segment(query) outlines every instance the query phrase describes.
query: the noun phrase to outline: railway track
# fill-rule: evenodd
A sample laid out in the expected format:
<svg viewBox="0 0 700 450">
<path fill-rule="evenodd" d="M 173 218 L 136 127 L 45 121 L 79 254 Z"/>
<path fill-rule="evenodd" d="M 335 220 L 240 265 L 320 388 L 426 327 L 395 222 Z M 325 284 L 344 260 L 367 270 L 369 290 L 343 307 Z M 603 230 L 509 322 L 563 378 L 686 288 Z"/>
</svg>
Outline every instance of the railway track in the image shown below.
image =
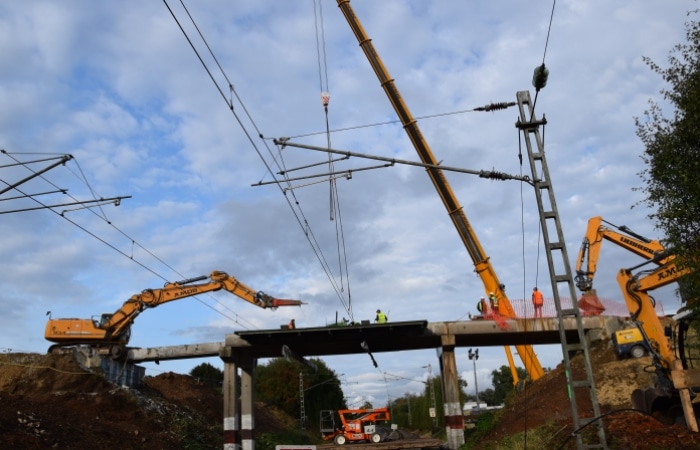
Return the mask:
<svg viewBox="0 0 700 450">
<path fill-rule="evenodd" d="M 353 450 L 383 450 L 406 449 L 436 449 L 441 448 L 445 443 L 439 439 L 401 439 L 382 442 L 376 444 L 363 442 L 359 443 L 348 443 L 343 445 L 329 444 L 325 444 L 316 446 L 317 450 L 328 450 L 332 449 Z"/>
</svg>

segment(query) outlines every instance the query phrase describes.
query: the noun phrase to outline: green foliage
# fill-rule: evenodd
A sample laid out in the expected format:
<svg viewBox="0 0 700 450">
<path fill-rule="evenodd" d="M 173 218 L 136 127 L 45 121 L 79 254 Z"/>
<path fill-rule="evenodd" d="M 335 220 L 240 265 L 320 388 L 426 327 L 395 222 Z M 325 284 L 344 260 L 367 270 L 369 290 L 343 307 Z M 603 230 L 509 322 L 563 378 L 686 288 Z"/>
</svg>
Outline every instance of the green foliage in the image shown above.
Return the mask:
<svg viewBox="0 0 700 450">
<path fill-rule="evenodd" d="M 480 440 L 495 428 L 495 427 L 498 422 L 496 413 L 492 411 L 486 411 L 478 415 L 474 428 L 466 430 L 465 435 L 465 446 L 461 448 L 469 449 L 476 448 Z"/>
<path fill-rule="evenodd" d="M 493 401 L 492 405 L 498 405 L 503 404 L 507 396 L 513 392 L 514 392 L 513 377 L 509 366 L 503 365 L 497 370 L 492 371 L 492 383 L 494 387 Z M 527 376 L 527 373 L 522 367 L 517 367 L 516 370 L 519 378 L 524 380 Z"/>
<path fill-rule="evenodd" d="M 332 410 L 345 409 L 346 405 L 338 377 L 321 359 L 312 359 L 311 362 L 316 365 L 318 370 L 314 372 L 308 367 L 299 362 L 278 358 L 269 361 L 268 365 L 260 365 L 256 367 L 254 374 L 254 395 L 257 400 L 276 406 L 292 417 L 299 417 L 301 411 L 300 390 L 303 386 L 304 406 L 307 423 L 307 429 L 318 429 L 321 410 Z M 300 378 L 303 378 L 303 384 L 300 384 Z"/>
<path fill-rule="evenodd" d="M 373 406 L 371 402 L 367 401 L 365 401 L 360 407 L 360 409 L 373 409 Z"/>
<path fill-rule="evenodd" d="M 484 390 L 479 392 L 479 398 L 482 403 L 486 403 L 488 405 L 495 406 L 499 404 L 495 402 L 495 393 L 494 389 L 490 388 L 488 388 Z"/>
<path fill-rule="evenodd" d="M 646 186 L 637 189 L 646 195 L 645 204 L 656 212 L 649 216 L 666 236 L 664 242 L 680 259 L 683 264 L 694 269 L 694 273 L 688 276 L 681 286 L 681 295 L 685 301 L 699 298 L 700 280 L 700 211 L 700 184 L 697 180 L 700 172 L 700 76 L 700 25 L 695 21 L 687 21 L 686 26 L 687 43 L 676 45 L 669 54 L 669 67 L 664 69 L 647 58 L 643 58 L 648 66 L 668 83 L 670 87 L 661 91 L 662 96 L 674 109 L 672 118 L 666 117 L 660 105 L 650 100 L 650 108 L 644 112 L 644 119 L 635 118 L 637 134 L 646 147 L 642 158 L 647 167 L 639 174 Z"/>
<path fill-rule="evenodd" d="M 479 432 L 486 433 L 490 431 L 495 427 L 497 423 L 497 419 L 496 414 L 492 411 L 487 411 L 480 414 L 476 423 L 475 431 Z"/>
<path fill-rule="evenodd" d="M 195 367 L 190 371 L 189 375 L 195 378 L 208 386 L 216 388 L 220 388 L 223 384 L 224 376 L 223 371 L 210 364 L 205 362 Z"/>
<path fill-rule="evenodd" d="M 211 449 L 211 443 L 220 440 L 223 432 L 223 428 L 221 424 L 207 427 L 201 418 L 191 414 L 182 414 L 173 418 L 169 427 L 171 432 L 178 440 L 182 449 L 193 450 L 204 450 Z"/>
<path fill-rule="evenodd" d="M 478 448 L 485 450 L 508 450 L 521 448 L 531 450 L 549 450 L 554 448 L 558 448 L 565 437 L 560 435 L 552 424 L 546 424 L 539 427 L 529 429 L 525 432 L 518 433 L 514 435 L 502 437 L 498 443 L 491 443 L 485 444 L 479 441 L 494 428 L 497 420 L 497 416 L 487 412 L 481 415 L 477 424 L 477 428 L 468 435 L 465 441 L 465 445 L 460 448 L 464 450 Z M 563 447 L 567 449 L 572 447 Z"/>
</svg>

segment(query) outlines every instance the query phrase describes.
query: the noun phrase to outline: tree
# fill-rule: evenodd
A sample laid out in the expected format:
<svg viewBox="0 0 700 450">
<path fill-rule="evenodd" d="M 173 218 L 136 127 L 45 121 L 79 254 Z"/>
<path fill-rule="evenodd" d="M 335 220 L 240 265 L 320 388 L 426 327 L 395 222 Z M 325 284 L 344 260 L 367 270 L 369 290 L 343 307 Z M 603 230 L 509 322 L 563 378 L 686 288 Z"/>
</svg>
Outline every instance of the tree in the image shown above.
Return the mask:
<svg viewBox="0 0 700 450">
<path fill-rule="evenodd" d="M 360 407 L 360 409 L 373 409 L 373 406 L 371 402 L 367 401 L 365 401 Z"/>
<path fill-rule="evenodd" d="M 680 285 L 682 301 L 697 298 L 700 285 L 700 184 L 697 177 L 700 172 L 700 76 L 700 25 L 695 20 L 685 23 L 687 43 L 676 45 L 669 54 L 669 67 L 665 69 L 645 57 L 644 62 L 671 86 L 661 91 L 662 97 L 669 102 L 675 110 L 672 118 L 666 118 L 660 105 L 650 100 L 650 108 L 644 112 L 645 119 L 634 118 L 638 136 L 646 147 L 642 158 L 647 167 L 639 174 L 646 186 L 637 189 L 644 192 L 646 205 L 656 211 L 648 216 L 655 221 L 656 228 L 662 230 L 666 237 L 664 244 L 677 255 L 681 264 L 694 269 L 693 273 L 685 277 Z M 696 308 L 700 307 L 691 301 Z"/>
<path fill-rule="evenodd" d="M 492 405 L 490 406 L 497 405 L 497 404 L 494 399 L 495 397 L 495 393 L 494 389 L 490 388 L 488 388 L 484 390 L 479 392 L 479 398 L 481 402 L 486 403 L 486 405 Z"/>
<path fill-rule="evenodd" d="M 508 395 L 514 391 L 513 377 L 509 366 L 503 365 L 497 370 L 492 370 L 492 381 L 494 394 L 492 400 L 492 405 L 499 405 L 503 403 Z M 516 370 L 519 378 L 524 380 L 527 376 L 527 372 L 522 367 L 517 367 Z"/>
<path fill-rule="evenodd" d="M 321 410 L 332 410 L 345 409 L 345 401 L 338 376 L 319 359 L 309 360 L 318 367 L 316 372 L 297 361 L 289 361 L 283 358 L 271 359 L 267 365 L 257 365 L 254 374 L 254 394 L 256 399 L 265 403 L 279 407 L 292 417 L 300 417 L 300 376 L 303 377 L 303 389 L 305 414 L 310 426 L 318 425 Z"/>
<path fill-rule="evenodd" d="M 205 362 L 195 367 L 190 371 L 189 375 L 197 379 L 207 385 L 212 387 L 219 388 L 222 386 L 224 377 L 223 371 L 210 364 Z"/>
</svg>

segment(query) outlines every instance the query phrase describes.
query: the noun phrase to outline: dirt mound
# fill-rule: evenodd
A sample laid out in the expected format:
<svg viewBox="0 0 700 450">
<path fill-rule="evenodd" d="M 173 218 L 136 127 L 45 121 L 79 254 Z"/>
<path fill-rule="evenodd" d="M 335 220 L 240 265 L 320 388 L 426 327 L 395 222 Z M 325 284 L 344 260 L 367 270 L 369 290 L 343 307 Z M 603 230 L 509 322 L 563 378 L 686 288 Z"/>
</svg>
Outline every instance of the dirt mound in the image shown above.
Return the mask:
<svg viewBox="0 0 700 450">
<path fill-rule="evenodd" d="M 4 449 L 35 449 L 56 448 L 85 449 L 108 448 L 131 449 L 220 449 L 223 445 L 223 396 L 219 391 L 203 384 L 189 376 L 171 373 L 166 373 L 153 377 L 145 377 L 139 389 L 125 389 L 107 382 L 101 375 L 84 369 L 69 355 L 0 354 L 0 445 Z M 260 405 L 255 412 L 259 432 L 285 429 L 286 424 L 278 420 L 273 409 Z"/>
<path fill-rule="evenodd" d="M 678 425 L 666 426 L 654 418 L 632 410 L 631 393 L 635 388 L 652 386 L 653 380 L 648 370 L 652 360 L 648 357 L 636 359 L 617 360 L 610 342 L 604 341 L 596 344 L 589 354 L 599 403 L 608 444 L 614 443 L 614 448 L 623 448 L 628 450 L 700 448 L 700 437 Z M 560 439 L 553 444 L 555 449 L 574 431 L 564 365 L 560 364 L 557 368 L 548 372 L 540 379 L 527 385 L 523 391 L 512 399 L 501 412 L 502 416 L 497 426 L 482 443 L 496 443 L 505 436 L 511 436 L 548 423 L 559 431 Z M 583 389 L 577 389 L 576 401 L 580 418 L 592 417 L 592 407 L 589 394 Z M 582 356 L 577 356 L 570 361 L 575 380 L 585 379 L 585 368 Z M 571 438 L 569 442 L 575 444 L 575 439 Z"/>
<path fill-rule="evenodd" d="M 144 378 L 140 389 L 125 389 L 109 383 L 100 375 L 84 369 L 69 355 L 0 354 L 0 447 L 4 449 L 33 449 L 56 448 L 84 449 L 107 448 L 132 449 L 220 449 L 223 445 L 223 397 L 220 391 L 207 386 L 189 376 L 171 373 Z M 630 397 L 633 388 L 650 386 L 652 381 L 647 369 L 651 362 L 648 357 L 618 361 L 609 342 L 601 342 L 590 351 L 590 358 L 608 444 L 612 448 L 634 450 L 651 449 L 700 448 L 700 437 L 679 426 L 666 427 L 653 418 L 631 411 Z M 570 405 L 563 364 L 531 383 L 505 407 L 499 424 L 479 445 L 484 448 L 514 434 L 549 423 L 559 432 L 553 440 L 552 448 L 557 448 L 573 431 Z M 299 426 L 295 420 L 266 405 L 255 404 L 256 433 L 286 432 Z M 579 417 L 591 417 L 590 398 L 584 390 L 577 390 Z M 571 359 L 575 379 L 582 379 L 584 368 L 581 356 Z"/>
</svg>

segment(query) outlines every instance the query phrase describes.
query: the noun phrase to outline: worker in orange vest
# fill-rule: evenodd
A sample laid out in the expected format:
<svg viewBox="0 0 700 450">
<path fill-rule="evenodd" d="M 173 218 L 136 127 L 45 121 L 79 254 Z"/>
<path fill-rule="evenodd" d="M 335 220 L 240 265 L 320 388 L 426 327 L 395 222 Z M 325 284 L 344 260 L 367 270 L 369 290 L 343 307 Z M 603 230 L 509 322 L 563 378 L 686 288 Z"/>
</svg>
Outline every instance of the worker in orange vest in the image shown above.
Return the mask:
<svg viewBox="0 0 700 450">
<path fill-rule="evenodd" d="M 538 289 L 537 287 L 533 287 L 532 300 L 535 312 L 534 317 L 537 318 L 537 317 L 542 318 L 543 295 Z"/>
</svg>

